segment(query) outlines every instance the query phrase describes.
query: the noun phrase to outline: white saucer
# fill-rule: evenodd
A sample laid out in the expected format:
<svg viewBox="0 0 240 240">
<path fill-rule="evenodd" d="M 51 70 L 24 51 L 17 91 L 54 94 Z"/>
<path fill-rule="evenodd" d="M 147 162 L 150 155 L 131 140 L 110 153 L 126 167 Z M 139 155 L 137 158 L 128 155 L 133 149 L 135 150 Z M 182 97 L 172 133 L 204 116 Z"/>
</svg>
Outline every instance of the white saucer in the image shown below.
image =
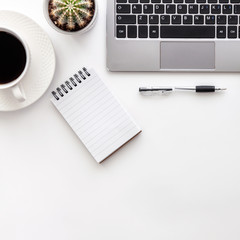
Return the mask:
<svg viewBox="0 0 240 240">
<path fill-rule="evenodd" d="M 24 108 L 32 104 L 38 100 L 46 91 L 51 83 L 54 75 L 56 62 L 54 50 L 51 42 L 48 36 L 42 29 L 39 25 L 29 18 L 19 13 L 10 11 L 0 11 L 0 27 L 6 27 L 17 31 L 24 38 L 28 45 L 30 52 L 30 63 L 28 71 L 22 81 L 22 84 L 25 92 L 27 100 L 22 103 L 17 101 L 9 90 L 0 90 L 0 111 L 12 111 Z"/>
</svg>

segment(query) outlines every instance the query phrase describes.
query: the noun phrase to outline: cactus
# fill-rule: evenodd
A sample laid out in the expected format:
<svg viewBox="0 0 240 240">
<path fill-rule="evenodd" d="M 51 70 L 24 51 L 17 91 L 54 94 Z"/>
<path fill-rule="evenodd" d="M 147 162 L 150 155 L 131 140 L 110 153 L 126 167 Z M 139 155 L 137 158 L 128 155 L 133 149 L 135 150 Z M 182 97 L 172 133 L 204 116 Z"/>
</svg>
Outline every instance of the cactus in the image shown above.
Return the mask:
<svg viewBox="0 0 240 240">
<path fill-rule="evenodd" d="M 55 25 L 61 29 L 66 31 L 70 31 L 72 32 L 77 31 L 82 29 L 88 25 L 92 19 L 94 15 L 95 6 L 94 5 L 94 0 L 50 0 L 49 5 L 49 15 Z"/>
</svg>

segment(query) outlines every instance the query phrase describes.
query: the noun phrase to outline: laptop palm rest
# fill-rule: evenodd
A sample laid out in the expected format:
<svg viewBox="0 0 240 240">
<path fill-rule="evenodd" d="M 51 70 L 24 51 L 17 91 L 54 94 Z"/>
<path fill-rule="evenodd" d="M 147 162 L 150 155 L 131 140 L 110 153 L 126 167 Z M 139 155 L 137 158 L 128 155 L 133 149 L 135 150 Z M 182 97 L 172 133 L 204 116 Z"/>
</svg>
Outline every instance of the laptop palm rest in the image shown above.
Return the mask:
<svg viewBox="0 0 240 240">
<path fill-rule="evenodd" d="M 215 42 L 193 42 L 187 41 L 189 42 L 161 42 L 161 54 L 160 69 L 177 69 L 182 70 L 197 69 L 201 70 L 208 69 L 215 69 Z"/>
</svg>

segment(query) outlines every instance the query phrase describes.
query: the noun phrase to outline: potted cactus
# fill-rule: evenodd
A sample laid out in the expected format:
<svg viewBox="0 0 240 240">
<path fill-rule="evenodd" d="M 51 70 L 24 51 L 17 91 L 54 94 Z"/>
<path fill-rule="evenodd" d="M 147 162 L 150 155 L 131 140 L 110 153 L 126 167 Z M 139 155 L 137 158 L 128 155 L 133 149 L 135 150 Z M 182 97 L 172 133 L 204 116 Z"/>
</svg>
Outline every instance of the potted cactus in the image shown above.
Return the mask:
<svg viewBox="0 0 240 240">
<path fill-rule="evenodd" d="M 96 6 L 95 0 L 45 0 L 45 16 L 51 26 L 58 31 L 69 34 L 80 33 L 86 32 L 93 26 L 97 11 Z"/>
</svg>

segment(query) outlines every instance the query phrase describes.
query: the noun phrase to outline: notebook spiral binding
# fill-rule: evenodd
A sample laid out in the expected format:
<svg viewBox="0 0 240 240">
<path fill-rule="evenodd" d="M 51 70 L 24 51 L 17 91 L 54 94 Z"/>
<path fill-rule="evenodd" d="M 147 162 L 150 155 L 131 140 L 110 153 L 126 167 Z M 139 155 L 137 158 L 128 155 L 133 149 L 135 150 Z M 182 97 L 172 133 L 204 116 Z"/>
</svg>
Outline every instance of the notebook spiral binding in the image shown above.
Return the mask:
<svg viewBox="0 0 240 240">
<path fill-rule="evenodd" d="M 81 80 L 85 80 L 91 75 L 88 71 L 86 67 L 82 68 L 82 71 L 80 70 L 66 81 L 57 88 L 56 91 L 52 91 L 52 94 L 57 101 L 65 95 L 69 93 L 69 89 L 70 91 L 72 90 L 76 87 L 83 81 Z"/>
</svg>

